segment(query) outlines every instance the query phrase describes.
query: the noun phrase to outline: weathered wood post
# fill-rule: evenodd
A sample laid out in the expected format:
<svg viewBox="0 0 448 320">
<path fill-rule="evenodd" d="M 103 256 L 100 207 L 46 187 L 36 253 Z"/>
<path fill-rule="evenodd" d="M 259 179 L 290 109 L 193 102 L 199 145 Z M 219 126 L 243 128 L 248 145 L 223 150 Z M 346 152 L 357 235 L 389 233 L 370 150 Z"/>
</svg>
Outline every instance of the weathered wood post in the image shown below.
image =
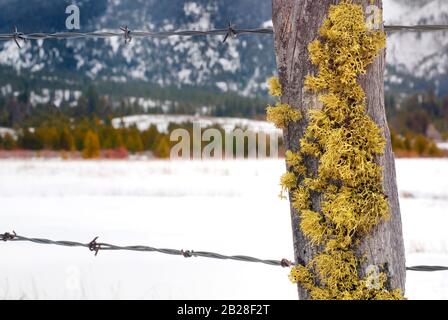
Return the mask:
<svg viewBox="0 0 448 320">
<path fill-rule="evenodd" d="M 304 116 L 304 120 L 297 122 L 290 123 L 284 131 L 284 140 L 286 148 L 295 152 L 300 152 L 300 140 L 304 135 L 309 119 L 305 116 L 310 109 L 318 107 L 316 95 L 305 90 L 305 77 L 310 74 L 316 75 L 317 67 L 311 63 L 308 46 L 312 41 L 319 38 L 319 29 L 326 18 L 328 14 L 330 6 L 343 2 L 338 0 L 273 0 L 273 22 L 275 37 L 275 46 L 279 78 L 283 93 L 281 98 L 281 102 L 301 111 Z M 381 129 L 386 139 L 386 145 L 384 155 L 378 157 L 376 161 L 384 167 L 383 176 L 383 182 L 384 192 L 388 199 L 390 210 L 390 219 L 382 222 L 374 228 L 373 232 L 357 246 L 356 253 L 362 262 L 358 269 L 360 274 L 364 275 L 368 266 L 382 266 L 389 278 L 386 289 L 401 289 L 404 294 L 406 272 L 405 267 L 405 257 L 402 233 L 402 228 L 396 180 L 394 157 L 391 146 L 390 136 L 385 113 L 384 92 L 385 49 L 378 56 L 368 67 L 366 74 L 357 78 L 366 94 L 366 112 Z M 300 216 L 291 203 L 291 210 L 295 257 L 297 261 L 305 265 L 310 262 L 315 255 L 323 250 L 321 246 L 311 244 L 300 229 Z M 352 2 L 366 7 L 373 4 L 382 9 L 382 0 L 361 0 Z M 299 282 L 298 289 L 300 299 L 310 299 L 309 293 Z M 322 201 L 321 197 L 313 193 L 311 200 L 315 207 Z"/>
</svg>

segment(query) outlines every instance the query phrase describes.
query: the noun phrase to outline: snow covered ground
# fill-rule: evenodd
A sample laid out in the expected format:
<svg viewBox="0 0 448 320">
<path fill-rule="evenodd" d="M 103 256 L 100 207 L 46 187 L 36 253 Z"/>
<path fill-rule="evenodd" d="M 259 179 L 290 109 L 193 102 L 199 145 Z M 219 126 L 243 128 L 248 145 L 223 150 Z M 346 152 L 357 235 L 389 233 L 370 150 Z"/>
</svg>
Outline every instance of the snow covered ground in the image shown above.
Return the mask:
<svg viewBox="0 0 448 320">
<path fill-rule="evenodd" d="M 125 245 L 144 244 L 159 247 L 212 251 L 228 254 L 245 254 L 268 259 L 293 258 L 288 202 L 278 199 L 278 179 L 284 169 L 283 161 L 173 162 L 133 161 L 66 161 L 52 160 L 14 161 L 0 161 L 0 232 L 16 230 L 21 235 L 88 242 L 98 235 L 101 241 Z M 44 299 L 48 298 L 113 299 L 296 299 L 296 288 L 287 279 L 288 270 L 257 264 L 195 258 L 187 259 L 152 253 L 118 252 L 100 252 L 96 258 L 87 249 L 79 248 L 74 249 L 21 243 L 0 243 L 0 298 Z M 448 160 L 397 160 L 397 167 L 408 265 L 448 265 L 448 238 L 446 234 L 448 199 Z M 408 272 L 407 296 L 412 299 L 448 299 L 448 272 L 425 273 Z"/>
</svg>

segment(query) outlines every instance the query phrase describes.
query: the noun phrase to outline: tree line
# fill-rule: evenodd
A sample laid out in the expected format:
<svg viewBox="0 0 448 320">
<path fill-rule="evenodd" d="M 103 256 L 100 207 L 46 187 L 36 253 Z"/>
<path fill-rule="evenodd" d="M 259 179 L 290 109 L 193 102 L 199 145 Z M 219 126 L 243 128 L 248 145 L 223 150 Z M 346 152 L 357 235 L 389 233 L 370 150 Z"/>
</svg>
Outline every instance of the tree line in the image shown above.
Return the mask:
<svg viewBox="0 0 448 320">
<path fill-rule="evenodd" d="M 395 153 L 399 156 L 427 156 L 434 157 L 443 156 L 444 152 L 437 147 L 436 141 L 444 141 L 448 139 L 448 96 L 439 98 L 432 89 L 426 92 L 420 93 L 415 93 L 404 98 L 391 94 L 386 94 L 386 110 L 389 124 L 391 131 L 392 145 Z"/>
<path fill-rule="evenodd" d="M 151 151 L 156 157 L 165 158 L 169 156 L 170 147 L 169 138 L 167 134 L 159 132 L 157 128 L 153 126 L 143 131 L 138 130 L 136 126 L 128 127 L 122 126 L 116 129 L 110 121 L 103 121 L 97 118 L 90 119 L 86 118 L 79 121 L 63 121 L 56 125 L 45 122 L 38 126 L 33 128 L 22 128 L 16 131 L 18 136 L 14 137 L 9 133 L 0 136 L 0 149 L 7 150 L 24 150 L 39 151 L 46 150 L 72 152 L 80 152 L 84 158 L 99 158 L 103 150 L 106 157 L 127 157 L 129 153 L 133 154 L 147 151 Z"/>
<path fill-rule="evenodd" d="M 182 129 L 187 133 L 189 149 L 181 151 L 188 153 L 187 158 L 193 155 L 193 149 L 195 145 L 199 145 L 202 151 L 211 143 L 222 151 L 227 150 L 227 139 L 233 139 L 231 152 L 235 157 L 242 155 L 248 157 L 255 152 L 265 152 L 266 156 L 271 154 L 270 136 L 268 134 L 259 136 L 240 127 L 242 136 L 229 134 L 219 125 L 209 126 L 201 129 L 199 135 L 195 134 L 193 122 L 180 123 L 169 123 L 167 133 L 161 132 L 153 125 L 145 130 L 139 130 L 135 125 L 127 127 L 123 122 L 116 128 L 109 117 L 107 121 L 96 118 L 85 118 L 79 121 L 73 121 L 73 119 L 59 119 L 57 123 L 45 122 L 34 128 L 25 127 L 17 130 L 14 137 L 11 133 L 0 134 L 0 150 L 12 151 L 17 150 L 38 151 L 51 151 L 62 152 L 66 155 L 70 153 L 80 154 L 84 159 L 104 158 L 127 158 L 129 154 L 138 154 L 149 152 L 156 158 L 168 158 L 173 146 L 185 140 L 171 141 L 170 137 L 173 130 Z M 204 140 L 203 135 L 207 129 L 216 129 L 221 138 L 220 142 L 215 141 L 215 138 Z M 280 154 L 284 153 L 282 140 L 279 136 L 278 145 Z M 265 149 L 258 150 L 262 136 L 265 140 Z M 254 137 L 255 145 L 250 142 L 250 137 Z M 243 149 L 237 149 L 241 144 Z"/>
<path fill-rule="evenodd" d="M 20 94 L 8 97 L 0 97 L 0 127 L 14 128 L 18 135 L 4 134 L 0 138 L 0 150 L 31 150 L 78 151 L 88 158 L 97 156 L 102 153 L 112 157 L 124 157 L 128 154 L 149 151 L 160 157 L 168 157 L 170 143 L 167 134 L 159 132 L 155 126 L 141 132 L 136 127 L 124 128 L 114 128 L 111 123 L 111 119 L 136 114 L 154 113 L 191 114 L 197 112 L 197 108 L 203 101 L 211 106 L 209 111 L 211 116 L 238 116 L 250 118 L 264 119 L 266 102 L 262 99 L 253 99 L 207 92 L 203 93 L 195 89 L 185 90 L 176 90 L 169 88 L 149 90 L 158 99 L 167 99 L 171 94 L 177 100 L 186 99 L 181 103 L 173 103 L 170 110 L 156 107 L 146 111 L 134 101 L 134 103 L 124 100 L 117 105 L 109 98 L 98 93 L 113 91 L 109 85 L 100 84 L 98 88 L 90 85 L 78 99 L 75 105 L 64 103 L 58 107 L 51 103 L 41 104 L 34 107 L 30 104 L 29 90 L 24 89 Z M 448 140 L 448 97 L 440 98 L 432 91 L 402 97 L 386 93 L 386 109 L 391 131 L 394 151 L 399 156 L 441 156 L 445 154 L 437 148 L 434 140 Z M 135 94 L 145 93 L 137 84 L 133 88 Z M 123 90 L 116 87 L 117 93 Z M 191 93 L 189 99 L 187 92 Z M 184 123 L 183 127 L 188 128 Z"/>
</svg>

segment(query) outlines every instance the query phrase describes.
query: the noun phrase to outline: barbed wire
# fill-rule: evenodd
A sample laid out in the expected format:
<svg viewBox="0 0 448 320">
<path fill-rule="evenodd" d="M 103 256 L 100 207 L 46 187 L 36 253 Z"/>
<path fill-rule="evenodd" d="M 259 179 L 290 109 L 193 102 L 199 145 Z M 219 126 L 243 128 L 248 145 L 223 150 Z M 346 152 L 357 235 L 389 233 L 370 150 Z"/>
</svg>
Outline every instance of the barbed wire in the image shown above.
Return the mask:
<svg viewBox="0 0 448 320">
<path fill-rule="evenodd" d="M 438 31 L 448 31 L 448 25 L 415 25 L 411 26 L 399 25 L 385 25 L 384 28 L 386 32 L 401 32 L 399 31 L 407 32 L 405 31 L 413 32 L 417 32 Z"/>
<path fill-rule="evenodd" d="M 95 237 L 90 243 L 83 243 L 64 240 L 58 241 L 42 238 L 31 238 L 19 235 L 16 232 L 8 233 L 0 234 L 0 241 L 25 242 L 29 242 L 44 245 L 53 245 L 67 247 L 80 247 L 87 248 L 97 256 L 100 251 L 125 251 L 148 252 L 155 252 L 168 255 L 181 256 L 186 258 L 199 257 L 223 260 L 231 260 L 243 262 L 259 263 L 274 266 L 280 266 L 284 268 L 290 268 L 298 265 L 286 259 L 279 260 L 262 259 L 244 255 L 226 255 L 213 252 L 203 251 L 184 250 L 172 249 L 161 249 L 143 245 L 125 246 L 121 246 L 105 243 L 97 242 L 99 237 Z M 448 267 L 444 266 L 423 266 L 418 266 L 406 267 L 406 270 L 411 271 L 427 272 L 444 271 L 448 271 Z"/>
<path fill-rule="evenodd" d="M 13 40 L 20 49 L 20 41 L 26 42 L 29 40 L 49 40 L 87 39 L 110 38 L 123 37 L 125 44 L 130 43 L 133 38 L 165 38 L 175 36 L 185 37 L 202 36 L 224 36 L 224 43 L 227 39 L 236 37 L 245 34 L 265 34 L 272 35 L 274 32 L 272 27 L 265 28 L 239 29 L 230 23 L 227 28 L 202 31 L 192 30 L 168 31 L 155 32 L 149 31 L 132 31 L 127 25 L 120 28 L 121 32 L 105 31 L 81 32 L 58 32 L 54 33 L 42 32 L 24 33 L 19 31 L 15 25 L 13 31 L 9 33 L 0 34 L 0 41 L 6 41 Z M 385 25 L 383 29 L 387 32 L 398 32 L 402 31 L 413 32 L 438 31 L 448 31 L 448 25 L 416 25 L 412 26 L 398 25 Z"/>
<path fill-rule="evenodd" d="M 419 266 L 407 267 L 406 270 L 411 271 L 422 271 L 427 272 L 444 271 L 448 271 L 448 267 L 442 266 L 427 266 L 421 265 L 423 266 Z"/>
<path fill-rule="evenodd" d="M 0 41 L 5 41 L 14 40 L 16 44 L 20 47 L 19 41 L 38 40 L 48 40 L 55 39 L 59 40 L 78 39 L 86 39 L 111 38 L 122 37 L 126 45 L 131 42 L 133 38 L 165 38 L 175 36 L 185 37 L 202 36 L 224 36 L 223 42 L 227 42 L 227 39 L 236 37 L 237 35 L 248 34 L 273 34 L 273 28 L 267 28 L 243 29 L 238 29 L 230 23 L 226 29 L 218 29 L 203 31 L 191 30 L 169 31 L 154 32 L 150 31 L 133 31 L 127 26 L 123 26 L 120 28 L 121 32 L 106 31 L 80 32 L 64 32 L 48 33 L 44 32 L 28 33 L 19 32 L 15 26 L 12 33 L 8 33 L 0 34 Z"/>
<path fill-rule="evenodd" d="M 88 249 L 98 255 L 99 251 L 126 251 L 149 252 L 156 252 L 169 255 L 182 256 L 186 258 L 199 257 L 210 258 L 224 260 L 232 260 L 245 262 L 260 263 L 273 266 L 291 267 L 295 264 L 286 259 L 278 260 L 261 259 L 249 256 L 241 255 L 226 255 L 212 252 L 187 250 L 169 249 L 161 249 L 143 245 L 125 246 L 121 246 L 105 243 L 97 242 L 98 237 L 88 243 L 84 243 L 62 240 L 64 241 L 56 241 L 48 239 L 38 238 L 31 238 L 19 235 L 14 232 L 10 233 L 0 234 L 0 241 L 28 242 L 45 245 L 52 245 L 68 247 L 83 247 Z"/>
</svg>

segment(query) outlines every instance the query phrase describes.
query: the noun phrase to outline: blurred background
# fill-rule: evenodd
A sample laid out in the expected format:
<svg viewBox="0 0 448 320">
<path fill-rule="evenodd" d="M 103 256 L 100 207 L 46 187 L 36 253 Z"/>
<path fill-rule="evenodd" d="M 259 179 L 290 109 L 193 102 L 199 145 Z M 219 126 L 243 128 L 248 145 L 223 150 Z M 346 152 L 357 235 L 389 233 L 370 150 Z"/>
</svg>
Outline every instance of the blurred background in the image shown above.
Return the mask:
<svg viewBox="0 0 448 320">
<path fill-rule="evenodd" d="M 157 122 L 147 114 L 192 115 L 206 117 L 232 117 L 264 120 L 267 99 L 266 79 L 276 73 L 272 35 L 244 35 L 223 45 L 221 37 L 178 38 L 135 40 L 128 46 L 119 38 L 90 40 L 56 41 L 40 41 L 26 44 L 20 51 L 13 41 L 0 43 L 0 126 L 3 133 L 0 149 L 82 151 L 87 132 L 91 129 L 98 135 L 100 149 L 119 150 L 105 154 L 110 157 L 125 157 L 127 153 L 150 151 L 160 157 L 166 157 L 166 139 L 158 135 L 167 133 L 172 129 L 155 127 L 149 132 L 143 132 Z M 203 30 L 226 27 L 229 20 L 237 26 L 251 28 L 271 26 L 271 2 L 252 0 L 238 1 L 222 0 L 204 1 L 100 0 L 96 1 L 0 0 L 0 32 L 10 32 L 15 25 L 23 32 L 48 32 L 65 31 L 66 7 L 74 2 L 80 9 L 80 31 L 104 30 L 115 31 L 122 25 L 129 25 L 131 29 L 163 31 L 186 29 Z M 443 141 L 448 138 L 448 79 L 447 32 L 394 33 L 388 38 L 386 83 L 386 105 L 396 151 L 399 156 L 440 156 L 445 154 Z M 386 24 L 448 24 L 448 2 L 439 0 L 388 0 L 383 3 Z M 112 125 L 112 119 L 132 115 L 141 115 L 124 121 L 128 128 L 142 121 L 140 133 L 134 130 L 110 133 L 124 124 L 118 120 Z M 189 120 L 181 117 L 169 120 L 178 125 Z"/>
<path fill-rule="evenodd" d="M 223 44 L 222 37 L 202 37 L 134 40 L 126 46 L 123 39 L 107 39 L 27 42 L 20 50 L 13 41 L 0 42 L 0 215 L 0 232 L 15 230 L 26 235 L 88 242 L 98 234 L 103 241 L 217 251 L 230 254 L 245 254 L 277 259 L 293 256 L 288 202 L 278 200 L 278 178 L 284 170 L 283 160 L 206 162 L 179 162 L 161 161 L 170 155 L 169 133 L 176 128 L 191 130 L 191 122 L 196 121 L 221 130 L 238 127 L 270 133 L 274 128 L 265 121 L 265 108 L 270 101 L 265 80 L 276 73 L 272 35 L 242 35 Z M 448 199 L 448 160 L 448 32 L 392 33 L 388 36 L 385 101 L 397 166 L 408 264 L 448 264 L 448 240 L 444 229 Z M 287 280 L 287 271 L 264 266 L 198 260 L 186 261 L 157 255 L 102 253 L 94 260 L 87 250 L 38 247 L 14 243 L 0 246 L 0 255 L 12 263 L 0 266 L 0 299 L 94 298 L 247 298 L 296 298 L 296 288 Z M 95 30 L 116 31 L 126 24 L 133 30 L 166 31 L 187 29 L 204 30 L 226 27 L 229 21 L 241 28 L 271 27 L 271 0 L 171 0 L 167 1 L 153 0 L 0 0 L 0 33 L 9 33 L 15 25 L 22 33 L 65 31 L 66 7 L 71 4 L 79 5 L 81 33 Z M 448 2 L 443 0 L 384 0 L 385 24 L 448 24 Z M 410 298 L 448 298 L 448 278 L 444 273 L 422 274 L 408 273 L 408 294 Z"/>
</svg>

